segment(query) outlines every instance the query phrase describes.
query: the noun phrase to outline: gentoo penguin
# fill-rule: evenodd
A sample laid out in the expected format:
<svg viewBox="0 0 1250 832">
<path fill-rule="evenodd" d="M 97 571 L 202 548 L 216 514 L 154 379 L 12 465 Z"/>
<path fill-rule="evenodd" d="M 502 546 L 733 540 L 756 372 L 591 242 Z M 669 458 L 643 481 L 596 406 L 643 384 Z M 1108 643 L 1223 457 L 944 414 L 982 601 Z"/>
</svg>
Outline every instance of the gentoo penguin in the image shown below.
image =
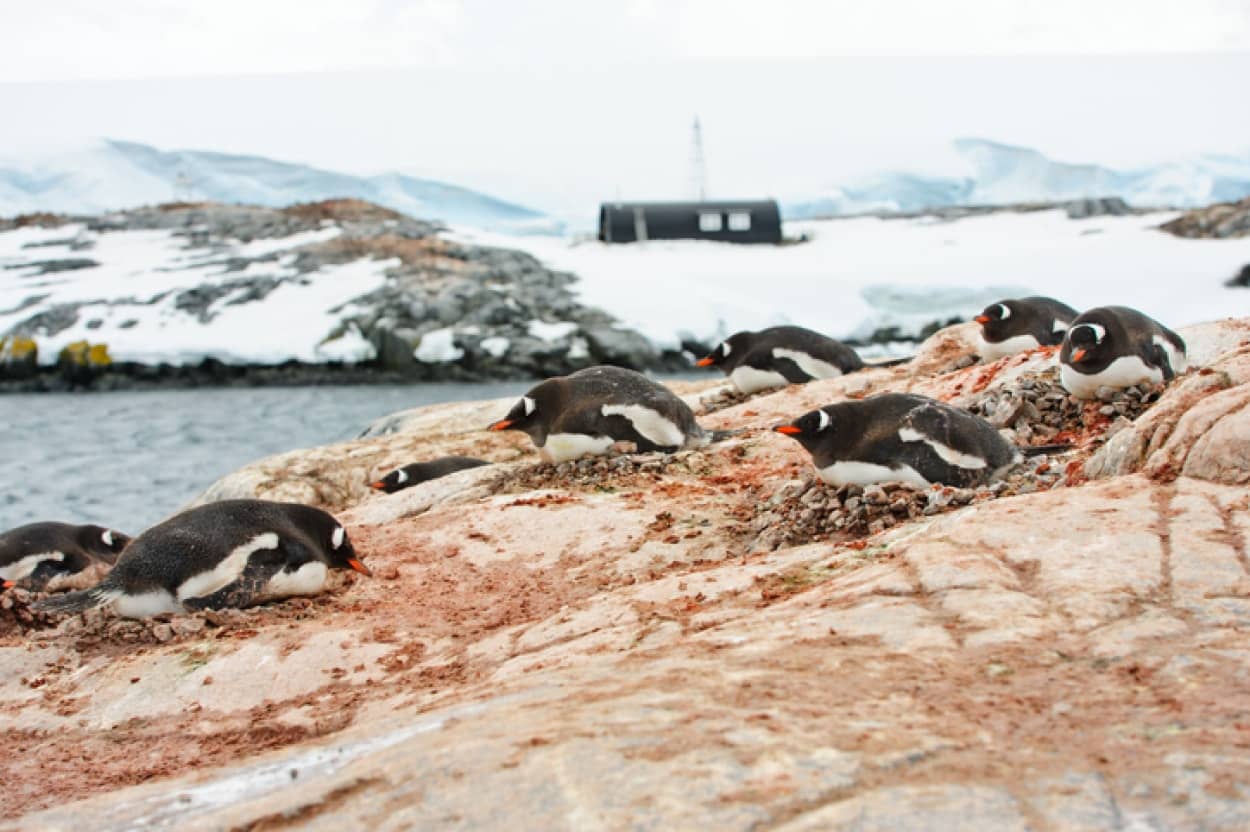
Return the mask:
<svg viewBox="0 0 1250 832">
<path fill-rule="evenodd" d="M 1161 383 L 1186 370 L 1186 345 L 1181 337 L 1137 310 L 1120 306 L 1108 306 L 1088 310 L 1077 317 L 1068 331 L 1059 355 L 1061 383 L 1067 391 L 1078 398 L 1087 399 L 1094 398 L 1099 387 L 1120 389 L 1142 383 Z"/>
<path fill-rule="evenodd" d="M 973 320 L 980 325 L 978 354 L 987 363 L 1009 355 L 1034 349 L 1040 346 L 1051 346 L 1061 344 L 1066 331 L 1078 314 L 1074 309 L 1052 298 L 1036 296 L 1016 299 L 1008 299 L 989 305 Z"/>
<path fill-rule="evenodd" d="M 846 401 L 809 412 L 793 422 L 772 428 L 797 440 L 809 451 L 821 480 L 834 485 L 900 482 L 923 488 L 935 483 L 959 487 L 976 487 L 997 478 L 1021 459 L 1020 452 L 986 421 L 966 411 L 916 394 L 886 393 L 859 400 Z"/>
<path fill-rule="evenodd" d="M 820 379 L 832 378 L 864 368 L 866 364 L 853 349 L 836 340 L 804 328 L 793 326 L 778 326 L 757 331 L 741 331 L 722 341 L 710 354 L 695 363 L 700 367 L 714 366 L 723 370 L 740 392 L 747 393 Z"/>
<path fill-rule="evenodd" d="M 617 440 L 633 442 L 639 452 L 658 451 L 670 452 L 708 444 L 713 436 L 697 423 L 690 408 L 668 389 L 637 372 L 612 366 L 598 366 L 577 371 L 567 376 L 551 378 L 530 389 L 503 419 L 490 426 L 490 430 L 521 430 L 529 435 L 545 460 L 558 463 L 586 455 L 606 454 Z"/>
<path fill-rule="evenodd" d="M 254 500 L 228 500 L 190 509 L 154 526 L 135 538 L 121 555 L 112 571 L 94 588 L 40 601 L 33 608 L 53 613 L 72 613 L 99 606 L 109 606 L 120 616 L 134 618 L 209 608 L 242 607 L 267 600 L 322 591 L 330 569 L 353 569 L 366 575 L 371 574 L 356 554 L 344 528 L 328 513 L 305 505 Z"/>
<path fill-rule="evenodd" d="M 429 462 L 409 464 L 391 472 L 379 480 L 370 484 L 371 488 L 390 494 L 464 469 L 490 465 L 485 460 L 459 456 L 447 456 Z"/>
<path fill-rule="evenodd" d="M 40 522 L 22 526 L 0 534 L 0 584 L 6 588 L 17 585 L 36 591 L 54 591 L 85 588 L 99 580 L 115 563 L 119 554 L 130 541 L 130 537 L 117 531 L 95 525 L 74 525 L 56 522 Z"/>
</svg>

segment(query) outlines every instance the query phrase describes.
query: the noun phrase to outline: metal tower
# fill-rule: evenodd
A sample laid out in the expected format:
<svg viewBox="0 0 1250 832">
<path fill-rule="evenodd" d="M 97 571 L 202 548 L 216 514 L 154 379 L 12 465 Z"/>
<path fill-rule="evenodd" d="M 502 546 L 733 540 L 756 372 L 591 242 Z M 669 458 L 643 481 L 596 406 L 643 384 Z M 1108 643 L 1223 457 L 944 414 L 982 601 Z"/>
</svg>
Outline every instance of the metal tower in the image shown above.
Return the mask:
<svg viewBox="0 0 1250 832">
<path fill-rule="evenodd" d="M 699 201 L 705 201 L 707 190 L 707 177 L 700 122 L 696 115 L 693 122 L 692 142 L 690 164 L 690 179 L 689 188 L 693 197 Z"/>
</svg>

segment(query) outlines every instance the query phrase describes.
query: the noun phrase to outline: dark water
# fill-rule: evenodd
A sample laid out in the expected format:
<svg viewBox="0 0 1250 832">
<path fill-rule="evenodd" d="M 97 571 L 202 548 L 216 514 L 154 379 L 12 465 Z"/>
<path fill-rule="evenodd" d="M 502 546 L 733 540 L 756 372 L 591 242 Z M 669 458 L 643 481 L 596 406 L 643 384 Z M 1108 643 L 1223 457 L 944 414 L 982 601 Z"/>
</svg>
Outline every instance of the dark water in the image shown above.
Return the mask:
<svg viewBox="0 0 1250 832">
<path fill-rule="evenodd" d="M 102 524 L 134 534 L 188 502 L 220 477 L 266 455 L 353 438 L 375 419 L 406 408 L 447 401 L 517 396 L 533 382 L 487 384 L 427 384 L 390 387 L 378 386 L 191 390 L 81 394 L 0 395 L 0 530 L 38 520 Z"/>
</svg>

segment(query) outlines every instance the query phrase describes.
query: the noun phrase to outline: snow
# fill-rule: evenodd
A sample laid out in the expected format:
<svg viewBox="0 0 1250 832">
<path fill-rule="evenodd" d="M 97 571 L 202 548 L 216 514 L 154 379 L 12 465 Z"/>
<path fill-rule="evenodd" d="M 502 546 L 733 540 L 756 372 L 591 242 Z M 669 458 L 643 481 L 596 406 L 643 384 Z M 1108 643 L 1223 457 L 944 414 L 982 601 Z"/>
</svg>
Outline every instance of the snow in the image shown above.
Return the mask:
<svg viewBox="0 0 1250 832">
<path fill-rule="evenodd" d="M 456 347 L 454 343 L 455 330 L 451 326 L 431 331 L 420 337 L 420 341 L 414 353 L 414 357 L 421 362 L 430 363 L 451 362 L 463 357 L 464 353 L 463 349 Z"/>
<path fill-rule="evenodd" d="M 256 257 L 332 238 L 341 232 L 333 227 L 270 240 L 260 240 L 211 251 L 185 248 L 185 241 L 166 230 L 93 232 L 72 224 L 52 229 L 23 228 L 0 234 L 0 333 L 38 313 L 66 303 L 84 303 L 75 324 L 53 335 L 36 335 L 41 363 L 53 363 L 64 345 L 80 340 L 106 344 L 114 361 L 179 364 L 196 363 L 209 356 L 231 363 L 279 363 L 292 359 L 309 362 L 371 358 L 372 352 L 357 332 L 323 345 L 324 340 L 341 326 L 345 304 L 384 285 L 386 270 L 397 265 L 399 260 L 360 260 L 297 276 L 293 267 L 294 255 L 284 255 L 269 263 L 251 264 L 245 272 L 227 272 L 222 262 L 234 256 Z M 289 279 L 260 301 L 231 305 L 236 292 L 216 300 L 207 308 L 212 317 L 207 324 L 175 305 L 178 291 L 238 280 L 246 275 Z M 74 257 L 95 260 L 99 266 L 36 276 L 30 261 Z M 24 245 L 75 238 L 92 241 L 94 246 L 78 251 L 51 245 L 26 249 Z"/>
<path fill-rule="evenodd" d="M 528 334 L 538 339 L 547 342 L 561 340 L 576 331 L 578 327 L 577 323 L 567 322 L 556 322 L 552 323 L 536 320 L 530 320 L 527 325 Z"/>
<path fill-rule="evenodd" d="M 1062 211 L 995 214 L 958 220 L 863 218 L 786 223 L 786 237 L 808 234 L 811 242 L 781 246 L 748 246 L 702 241 L 659 241 L 619 245 L 545 238 L 522 238 L 458 228 L 451 236 L 468 242 L 524 249 L 551 268 L 574 272 L 580 279 L 573 287 L 584 303 L 604 309 L 660 346 L 677 348 L 683 336 L 708 344 L 739 330 L 782 324 L 802 325 L 842 338 L 863 337 L 882 327 L 896 326 L 913 335 L 933 320 L 967 319 L 1002 297 L 1036 294 L 1051 295 L 1080 309 L 1109 304 L 1131 305 L 1175 327 L 1245 312 L 1250 306 L 1250 291 L 1225 288 L 1222 283 L 1250 261 L 1250 240 L 1187 240 L 1156 230 L 1176 213 L 1069 220 Z"/>
<path fill-rule="evenodd" d="M 377 356 L 376 349 L 364 336 L 358 327 L 354 324 L 350 324 L 342 334 L 317 345 L 315 352 L 320 361 L 339 361 L 347 363 L 358 363 L 371 360 Z"/>
<path fill-rule="evenodd" d="M 483 339 L 480 343 L 481 348 L 487 353 L 495 358 L 501 358 L 506 354 L 510 347 L 510 340 L 506 338 L 498 336 L 493 336 Z"/>
</svg>

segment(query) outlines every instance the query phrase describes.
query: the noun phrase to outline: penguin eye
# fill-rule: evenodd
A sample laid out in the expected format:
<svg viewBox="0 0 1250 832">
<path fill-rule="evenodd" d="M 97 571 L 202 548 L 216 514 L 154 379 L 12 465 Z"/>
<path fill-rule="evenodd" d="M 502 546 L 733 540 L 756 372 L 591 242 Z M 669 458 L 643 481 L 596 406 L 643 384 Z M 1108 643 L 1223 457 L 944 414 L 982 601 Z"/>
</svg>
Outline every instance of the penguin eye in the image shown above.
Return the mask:
<svg viewBox="0 0 1250 832">
<path fill-rule="evenodd" d="M 105 530 L 101 537 L 102 542 L 107 546 L 112 547 L 114 544 L 114 539 L 111 530 Z"/>
<path fill-rule="evenodd" d="M 536 409 L 536 403 L 531 397 L 526 396 L 522 398 L 522 403 L 524 410 L 524 414 L 527 416 L 531 415 Z"/>
<path fill-rule="evenodd" d="M 345 539 L 345 529 L 339 525 L 334 531 L 331 539 L 332 549 L 336 550 L 341 547 Z"/>
<path fill-rule="evenodd" d="M 822 431 L 828 428 L 832 421 L 830 416 L 824 409 L 819 411 L 817 431 Z"/>
<path fill-rule="evenodd" d="M 1006 320 L 1011 317 L 1011 309 L 1004 304 L 1001 303 L 997 305 L 1000 312 L 1000 320 Z"/>
<path fill-rule="evenodd" d="M 718 348 L 722 355 L 722 357 L 727 357 L 730 353 L 732 348 L 730 344 L 726 341 L 721 343 Z"/>
</svg>

